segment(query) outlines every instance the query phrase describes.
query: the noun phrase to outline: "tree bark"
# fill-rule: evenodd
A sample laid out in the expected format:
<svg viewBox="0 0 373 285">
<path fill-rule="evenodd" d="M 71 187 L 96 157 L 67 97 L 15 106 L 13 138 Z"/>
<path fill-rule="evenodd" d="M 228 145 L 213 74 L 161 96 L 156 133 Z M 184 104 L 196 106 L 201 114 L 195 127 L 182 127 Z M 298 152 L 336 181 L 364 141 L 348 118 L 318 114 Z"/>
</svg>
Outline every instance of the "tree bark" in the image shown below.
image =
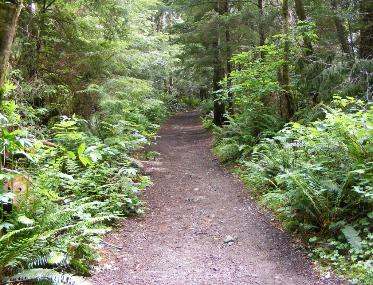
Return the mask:
<svg viewBox="0 0 373 285">
<path fill-rule="evenodd" d="M 7 3 L 0 3 L 0 101 L 1 103 L 2 95 L 3 91 L 1 91 L 5 83 L 6 74 L 9 61 L 11 53 L 11 49 L 16 32 L 17 23 L 22 7 L 22 1 L 19 1 L 19 4 Z"/>
<path fill-rule="evenodd" d="M 261 46 L 265 45 L 265 32 L 263 20 L 264 16 L 264 1 L 262 0 L 258 0 L 258 6 L 260 18 L 259 21 L 259 45 Z M 261 58 L 264 58 L 265 54 L 263 50 L 261 53 Z"/>
<path fill-rule="evenodd" d="M 348 33 L 345 27 L 341 18 L 336 14 L 336 10 L 338 9 L 337 1 L 336 0 L 332 0 L 331 2 L 331 6 L 333 10 L 334 15 L 333 16 L 333 20 L 337 34 L 338 40 L 339 40 L 342 52 L 346 54 L 351 54 L 351 50 L 348 41 Z"/>
<path fill-rule="evenodd" d="M 205 87 L 203 86 L 199 88 L 199 94 L 200 100 L 205 101 L 207 98 L 208 100 L 208 89 Z"/>
<path fill-rule="evenodd" d="M 360 3 L 360 45 L 359 54 L 361 58 L 366 58 L 373 59 L 373 0 L 361 0 Z"/>
<path fill-rule="evenodd" d="M 39 13 L 38 4 L 31 0 L 29 3 L 29 12 L 28 35 L 29 39 L 33 44 L 27 52 L 30 57 L 29 61 L 27 64 L 28 75 L 28 79 L 32 79 L 37 78 L 38 74 L 40 58 L 40 54 L 42 46 L 41 32 L 41 28 L 43 24 L 45 12 L 43 8 Z"/>
<path fill-rule="evenodd" d="M 213 49 L 214 56 L 213 63 L 213 81 L 214 103 L 214 124 L 218 126 L 222 126 L 224 122 L 225 106 L 218 93 L 219 90 L 221 90 L 220 82 L 224 77 L 224 70 L 221 59 L 221 46 L 220 23 L 220 18 L 218 18 L 217 21 L 215 35 L 215 39 L 212 45 Z M 218 0 L 216 4 L 215 9 L 219 16 L 223 15 L 223 11 L 222 6 L 219 0 Z"/>
<path fill-rule="evenodd" d="M 45 44 L 44 37 L 47 31 L 48 11 L 54 4 L 57 1 L 53 0 L 49 1 L 47 0 L 43 0 L 41 4 L 34 0 L 30 0 L 29 3 L 30 22 L 29 25 L 31 33 L 30 37 L 34 40 L 35 44 L 32 51 L 33 53 L 32 58 L 28 67 L 28 73 L 29 79 L 36 78 L 38 77 L 41 67 L 42 57 L 41 59 L 43 49 Z"/>
<path fill-rule="evenodd" d="M 230 75 L 232 71 L 232 64 L 230 60 L 231 60 L 232 54 L 231 41 L 230 28 L 229 23 L 226 23 L 225 28 L 226 53 L 226 63 L 227 79 L 228 99 L 228 110 L 230 114 L 234 114 L 234 95 L 231 89 L 232 85 L 232 81 L 231 80 Z M 229 0 L 224 0 L 224 5 L 223 9 L 225 15 L 229 15 L 230 11 L 229 6 Z"/>
<path fill-rule="evenodd" d="M 299 20 L 304 21 L 306 20 L 306 16 L 303 0 L 295 0 L 295 8 L 297 16 Z"/>
<path fill-rule="evenodd" d="M 293 105 L 293 101 L 291 96 L 289 82 L 290 84 L 290 74 L 289 76 L 290 69 L 289 65 L 290 53 L 290 44 L 288 39 L 285 39 L 284 48 L 284 62 L 281 69 L 280 74 L 280 83 L 283 89 L 283 93 L 281 97 L 281 113 L 284 118 L 288 120 L 293 116 L 294 112 Z M 282 3 L 283 28 L 283 32 L 287 37 L 289 33 L 289 4 L 288 0 L 283 0 Z"/>
<path fill-rule="evenodd" d="M 303 0 L 295 0 L 295 8 L 297 16 L 300 21 L 306 21 L 307 19 Z M 313 53 L 313 48 L 311 39 L 307 36 L 305 36 L 307 35 L 303 36 L 303 39 L 306 50 L 305 54 L 308 55 L 314 54 Z"/>
</svg>

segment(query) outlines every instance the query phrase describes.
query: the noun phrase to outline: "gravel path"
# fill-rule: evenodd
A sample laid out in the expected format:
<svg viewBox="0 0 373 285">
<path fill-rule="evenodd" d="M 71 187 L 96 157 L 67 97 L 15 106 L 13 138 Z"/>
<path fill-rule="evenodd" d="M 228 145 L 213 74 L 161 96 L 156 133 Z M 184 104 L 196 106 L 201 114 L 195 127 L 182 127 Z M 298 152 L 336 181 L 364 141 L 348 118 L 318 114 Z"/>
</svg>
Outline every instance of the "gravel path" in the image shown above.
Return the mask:
<svg viewBox="0 0 373 285">
<path fill-rule="evenodd" d="M 145 172 L 153 178 L 154 186 L 147 190 L 143 197 L 146 204 L 146 214 L 140 217 L 123 221 L 118 229 L 107 237 L 101 268 L 91 279 L 96 285 L 124 284 L 133 285 L 137 284 L 148 285 L 199 284 L 218 285 L 229 284 L 240 285 L 271 284 L 292 285 L 343 284 L 334 280 L 322 280 L 313 272 L 311 263 L 305 256 L 305 252 L 292 240 L 290 236 L 274 226 L 270 214 L 263 214 L 249 196 L 241 183 L 223 168 L 211 153 L 211 135 L 200 126 L 198 113 L 194 112 L 177 114 L 162 127 L 159 138 L 153 148 L 162 154 L 159 161 L 145 163 Z"/>
</svg>

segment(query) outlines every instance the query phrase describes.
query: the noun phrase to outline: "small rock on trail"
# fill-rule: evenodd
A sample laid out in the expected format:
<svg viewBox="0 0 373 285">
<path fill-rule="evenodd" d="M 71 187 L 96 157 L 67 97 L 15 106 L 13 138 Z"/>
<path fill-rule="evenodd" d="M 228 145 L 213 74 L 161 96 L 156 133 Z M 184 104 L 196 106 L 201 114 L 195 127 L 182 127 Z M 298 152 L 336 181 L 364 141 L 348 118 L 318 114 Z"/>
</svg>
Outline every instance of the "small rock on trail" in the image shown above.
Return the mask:
<svg viewBox="0 0 373 285">
<path fill-rule="evenodd" d="M 294 242 L 290 235 L 274 227 L 269 216 L 261 213 L 241 183 L 223 168 L 211 153 L 211 135 L 201 127 L 198 112 L 179 113 L 172 118 L 162 127 L 159 139 L 152 149 L 162 154 L 160 159 L 148 167 L 148 173 L 153 177 L 154 185 L 145 192 L 143 199 L 146 203 L 147 211 L 143 216 L 122 221 L 120 227 L 106 238 L 106 243 L 112 245 L 104 247 L 102 254 L 101 269 L 90 279 L 97 285 L 111 284 L 138 285 L 195 285 L 252 284 L 271 285 L 275 284 L 292 285 L 343 284 L 337 280 L 331 279 L 325 280 L 319 278 L 302 250 L 293 248 Z"/>
</svg>

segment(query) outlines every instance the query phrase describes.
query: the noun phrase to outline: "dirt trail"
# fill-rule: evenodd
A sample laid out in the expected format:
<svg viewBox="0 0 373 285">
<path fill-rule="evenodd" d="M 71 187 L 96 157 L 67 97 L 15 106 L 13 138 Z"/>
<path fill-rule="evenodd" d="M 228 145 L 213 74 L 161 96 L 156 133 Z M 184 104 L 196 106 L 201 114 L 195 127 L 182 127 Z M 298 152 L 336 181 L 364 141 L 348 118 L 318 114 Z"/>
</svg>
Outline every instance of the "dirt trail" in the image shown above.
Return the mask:
<svg viewBox="0 0 373 285">
<path fill-rule="evenodd" d="M 131 284 L 183 285 L 262 284 L 304 285 L 327 284 L 340 284 L 336 281 L 321 281 L 312 270 L 312 265 L 304 255 L 304 251 L 294 244 L 290 236 L 272 225 L 270 216 L 261 213 L 240 182 L 229 173 L 225 171 L 211 153 L 211 135 L 200 126 L 198 112 L 189 112 L 176 115 L 167 122 L 161 130 L 159 139 L 153 149 L 161 153 L 160 161 L 146 163 L 145 169 L 153 178 L 154 186 L 147 190 L 143 198 L 148 208 L 144 216 L 123 221 L 122 226 L 107 238 L 107 245 L 103 251 L 104 268 L 90 279 L 96 284 L 105 285 Z"/>
</svg>

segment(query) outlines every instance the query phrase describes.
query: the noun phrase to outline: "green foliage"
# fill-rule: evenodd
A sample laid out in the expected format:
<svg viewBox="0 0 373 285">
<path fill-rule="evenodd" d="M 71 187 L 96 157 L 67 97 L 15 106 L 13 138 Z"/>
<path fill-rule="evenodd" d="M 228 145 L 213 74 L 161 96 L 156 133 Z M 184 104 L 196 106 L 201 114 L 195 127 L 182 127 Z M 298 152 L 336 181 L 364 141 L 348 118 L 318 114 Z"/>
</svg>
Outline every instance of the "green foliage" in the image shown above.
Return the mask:
<svg viewBox="0 0 373 285">
<path fill-rule="evenodd" d="M 370 249 L 372 245 L 369 222 L 361 223 L 367 220 L 373 205 L 371 184 L 373 180 L 372 157 L 372 108 L 355 97 L 369 101 L 370 75 L 364 77 L 362 70 L 370 74 L 371 64 L 368 60 L 330 64 L 304 57 L 305 52 L 302 46 L 303 39 L 307 38 L 313 42 L 317 41 L 314 24 L 300 22 L 286 35 L 282 34 L 274 35 L 265 45 L 234 55 L 232 59 L 233 64 L 240 67 L 230 74 L 230 87 L 234 94 L 234 114 L 226 116 L 227 122 L 222 128 L 214 127 L 207 116 L 203 125 L 213 128 L 215 135 L 215 154 L 224 162 L 237 162 L 241 165 L 238 172 L 262 203 L 273 210 L 283 222 L 285 227 L 306 237 L 316 236 L 319 242 L 315 246 L 313 256 L 319 259 L 326 268 L 330 267 L 357 283 L 370 284 L 372 276 Z M 297 111 L 293 119 L 300 121 L 290 123 L 283 129 L 285 123 L 281 118 L 284 92 L 288 92 Z M 285 63 L 289 65 L 290 77 L 290 85 L 285 91 L 279 79 L 279 72 Z M 329 104 L 334 93 L 341 95 L 335 96 L 334 107 L 319 102 L 323 100 Z M 288 53 L 285 58 L 285 44 L 288 44 Z M 226 80 L 222 86 L 229 86 Z M 307 98 L 304 94 L 314 94 Z M 354 270 L 347 270 L 351 265 Z M 227 90 L 221 94 L 229 94 Z"/>
<path fill-rule="evenodd" d="M 4 127 L 1 138 L 1 145 L 5 152 L 20 154 L 29 159 L 21 165 L 17 159 L 7 158 L 5 164 L 9 161 L 11 169 L 0 176 L 2 183 L 16 179 L 22 185 L 27 184 L 27 195 L 21 196 L 17 203 L 9 213 L 0 208 L 1 225 L 0 242 L 0 276 L 17 274 L 9 279 L 21 281 L 45 279 L 51 280 L 56 284 L 67 284 L 62 280 L 74 280 L 57 272 L 38 269 L 23 272 L 22 268 L 36 268 L 55 267 L 59 270 L 68 269 L 80 274 L 87 274 L 91 263 L 95 260 L 95 247 L 100 240 L 100 236 L 108 231 L 107 225 L 119 216 L 141 213 L 141 204 L 137 194 L 151 183 L 149 179 L 142 176 L 130 157 L 129 152 L 139 148 L 155 135 L 158 127 L 155 123 L 161 121 L 168 114 L 161 100 L 150 99 L 144 104 L 135 100 L 136 94 L 130 106 L 129 99 L 116 99 L 123 108 L 120 113 L 110 113 L 108 109 L 103 108 L 102 113 L 97 115 L 104 119 L 99 126 L 98 135 L 94 135 L 89 131 L 93 128 L 90 123 L 77 117 L 70 118 L 64 117 L 51 128 L 50 142 L 46 143 L 31 137 L 27 138 L 27 133 L 17 129 L 10 133 Z M 1 201 L 7 204 L 11 202 L 15 194 L 3 190 L 0 194 Z M 14 116 L 9 110 L 16 112 L 16 107 L 6 109 L 1 115 L 5 118 Z M 12 169 L 21 170 L 24 175 L 11 173 Z M 12 106 L 9 102 L 4 105 Z M 5 123 L 11 121 L 6 118 Z"/>
<path fill-rule="evenodd" d="M 233 161 L 239 158 L 241 153 L 240 147 L 237 143 L 233 138 L 224 138 L 215 146 L 214 150 L 216 155 L 224 162 Z"/>
<path fill-rule="evenodd" d="M 279 45 L 275 44 L 270 44 L 263 46 L 249 52 L 243 52 L 232 57 L 233 64 L 242 65 L 242 69 L 233 71 L 230 76 L 232 80 L 233 86 L 232 88 L 236 95 L 235 98 L 236 104 L 240 107 L 246 106 L 254 101 L 258 101 L 269 94 L 279 92 L 281 88 L 277 80 L 277 75 L 278 69 L 283 63 L 283 53 Z M 260 52 L 264 52 L 266 56 L 263 59 L 257 56 Z"/>
<path fill-rule="evenodd" d="M 201 113 L 202 116 L 204 117 L 211 114 L 213 111 L 213 102 L 214 104 L 213 100 L 209 99 L 209 100 L 202 101 L 200 105 Z"/>
<path fill-rule="evenodd" d="M 91 284 L 91 283 L 81 278 L 67 274 L 62 274 L 56 271 L 49 269 L 32 269 L 30 270 L 26 270 L 18 274 L 7 279 L 8 282 L 27 282 L 31 281 L 35 282 L 49 281 L 53 284 L 70 285 L 87 285 Z"/>
<path fill-rule="evenodd" d="M 284 121 L 277 110 L 281 107 L 281 100 L 280 95 L 284 90 L 278 80 L 278 70 L 284 65 L 284 47 L 285 43 L 290 43 L 290 56 L 297 59 L 302 53 L 302 49 L 300 44 L 301 40 L 305 35 L 311 39 L 316 40 L 317 38 L 314 31 L 314 24 L 300 22 L 290 31 L 289 35 L 279 34 L 273 36 L 269 43 L 265 45 L 257 47 L 247 52 L 242 52 L 237 54 L 232 57 L 232 63 L 240 66 L 240 69 L 234 70 L 229 77 L 231 81 L 231 90 L 234 94 L 234 108 L 235 114 L 231 116 L 227 116 L 227 124 L 222 129 L 216 128 L 215 132 L 216 138 L 216 154 L 224 161 L 234 160 L 238 158 L 243 154 L 244 156 L 252 153 L 252 147 L 264 138 L 269 138 L 274 136 L 284 125 Z"/>
<path fill-rule="evenodd" d="M 184 96 L 186 97 L 182 97 L 180 101 L 182 104 L 186 104 L 184 105 L 189 109 L 196 109 L 200 104 L 201 103 L 199 99 L 193 96 Z"/>
<path fill-rule="evenodd" d="M 371 267 L 372 246 L 373 238 L 371 233 L 366 233 L 367 230 L 363 230 L 363 234 L 367 236 L 360 242 L 360 249 L 353 249 L 339 234 L 337 238 L 322 239 L 315 237 L 311 238 L 310 241 L 314 248 L 312 252 L 311 256 L 318 259 L 324 267 L 324 270 L 334 269 L 337 273 L 348 277 L 352 284 L 360 284 L 367 285 L 372 283 L 373 277 L 373 273 Z M 366 218 L 363 223 L 367 223 Z"/>
<path fill-rule="evenodd" d="M 301 232 L 305 235 L 317 235 L 320 239 L 314 254 L 323 255 L 323 259 L 333 261 L 332 257 L 333 253 L 339 261 L 329 263 L 350 278 L 367 284 L 372 273 L 369 263 L 371 256 L 367 255 L 368 248 L 372 246 L 369 228 L 373 203 L 373 189 L 371 185 L 373 169 L 372 152 L 373 148 L 372 141 L 373 108 L 365 109 L 360 102 L 353 99 L 344 99 L 336 97 L 336 108 L 324 107 L 326 118 L 306 125 L 294 123 L 284 129 L 271 139 L 265 139 L 255 147 L 250 161 L 243 160 L 240 174 L 249 185 L 259 196 L 263 204 L 274 210 L 284 222 L 285 227 L 291 230 Z M 357 271 L 348 271 L 343 268 L 351 262 Z M 344 251 L 335 246 L 343 246 Z"/>
<path fill-rule="evenodd" d="M 146 151 L 144 154 L 144 158 L 147 160 L 156 160 L 160 157 L 160 153 L 159 153 L 155 151 Z"/>
<path fill-rule="evenodd" d="M 170 59 L 177 49 L 170 44 L 168 35 L 154 29 L 155 22 L 149 20 L 158 12 L 159 2 L 151 0 L 129 1 L 110 0 L 99 4 L 94 1 L 51 1 L 47 8 L 39 1 L 34 1 L 35 11 L 25 8 L 20 17 L 18 33 L 13 52 L 15 56 L 9 79 L 0 108 L 0 145 L 1 153 L 0 192 L 0 281 L 11 284 L 85 284 L 83 280 L 69 274 L 88 275 L 97 257 L 96 249 L 103 236 L 117 218 L 142 213 L 142 206 L 139 197 L 140 192 L 152 183 L 150 179 L 142 175 L 138 165 L 132 157 L 133 151 L 139 151 L 156 136 L 160 124 L 178 104 L 171 92 L 164 93 L 166 81 L 172 72 L 174 61 Z M 151 154 L 148 159 L 156 158 L 157 154 Z"/>
<path fill-rule="evenodd" d="M 361 249 L 362 245 L 362 241 L 360 237 L 358 232 L 350 225 L 344 226 L 341 230 L 346 239 L 349 243 L 352 248 L 355 249 Z"/>
<path fill-rule="evenodd" d="M 0 200 L 5 206 L 0 208 L 0 275 L 7 276 L 15 275 L 12 280 L 27 283 L 48 279 L 52 283 L 74 283 L 73 278 L 63 274 L 68 271 L 87 275 L 96 254 L 94 248 L 110 222 L 118 217 L 142 212 L 138 193 L 151 183 L 147 177 L 142 176 L 131 154 L 141 149 L 155 137 L 160 124 L 171 112 L 201 107 L 204 126 L 213 129 L 215 136 L 215 152 L 223 162 L 241 162 L 241 177 L 251 185 L 263 203 L 279 214 L 287 228 L 311 236 L 315 243 L 314 255 L 357 282 L 370 284 L 371 251 L 372 187 L 372 110 L 368 108 L 372 98 L 372 57 L 358 55 L 364 48 L 362 35 L 372 33 L 360 21 L 361 16 L 368 15 L 353 1 L 304 1 L 307 21 L 283 21 L 280 5 L 265 5 L 261 8 L 255 1 L 231 1 L 225 12 L 212 1 L 177 0 L 173 1 L 144 0 L 130 1 L 113 0 L 35 1 L 24 7 L 18 22 L 17 36 L 14 42 L 8 78 L 4 86 L 0 86 L 0 147 L 1 153 Z M 225 75 L 214 95 L 228 107 L 223 129 L 212 124 L 213 99 L 207 97 Z M 289 15 L 299 16 L 299 10 L 290 5 Z M 144 158 L 156 159 L 158 154 L 146 151 Z M 336 93 L 338 106 L 328 106 Z M 283 129 L 285 122 L 293 121 Z"/>
<path fill-rule="evenodd" d="M 251 153 L 254 145 L 258 143 L 261 139 L 274 136 L 278 130 L 279 130 L 283 127 L 284 123 L 279 116 L 271 114 L 271 109 L 263 107 L 260 103 L 258 106 L 253 105 L 244 112 L 235 114 L 233 117 L 228 117 L 228 123 L 222 128 L 214 127 L 215 141 L 214 140 L 216 154 L 224 161 L 236 160 L 242 156 L 246 156 Z"/>
</svg>

